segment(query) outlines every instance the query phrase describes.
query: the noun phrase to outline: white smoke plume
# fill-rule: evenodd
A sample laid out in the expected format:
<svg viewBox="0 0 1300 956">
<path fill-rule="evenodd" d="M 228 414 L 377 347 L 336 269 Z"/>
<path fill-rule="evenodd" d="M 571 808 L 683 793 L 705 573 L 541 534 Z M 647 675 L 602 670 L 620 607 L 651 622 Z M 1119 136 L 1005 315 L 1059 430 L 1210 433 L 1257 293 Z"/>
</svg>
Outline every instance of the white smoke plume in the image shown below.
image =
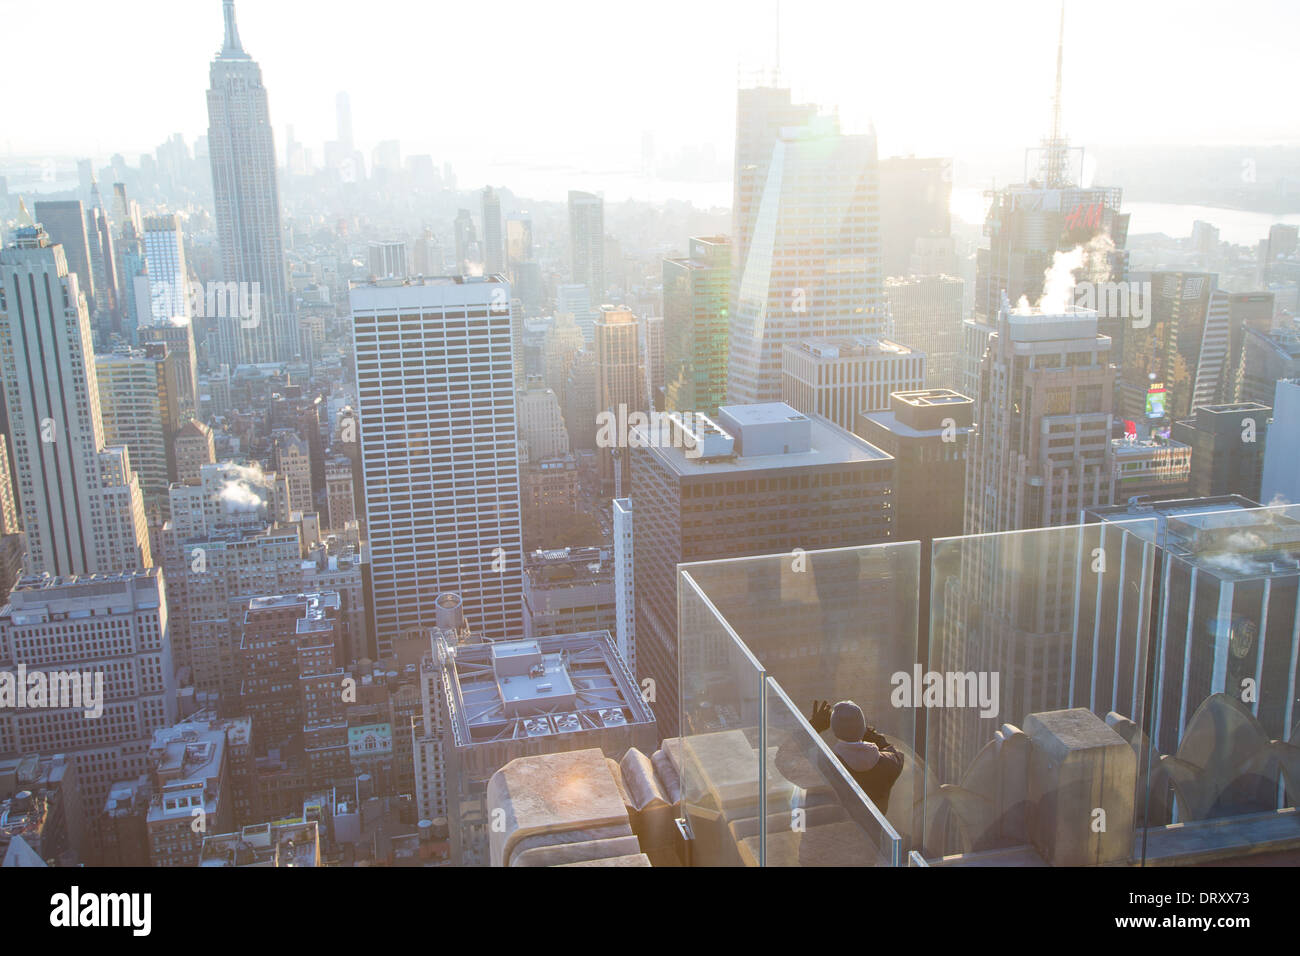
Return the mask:
<svg viewBox="0 0 1300 956">
<path fill-rule="evenodd" d="M 1045 314 L 1056 315 L 1064 313 L 1068 306 L 1073 305 L 1075 281 L 1074 272 L 1082 267 L 1084 262 L 1084 248 L 1075 247 L 1069 250 L 1056 252 L 1053 257 L 1053 265 L 1045 273 L 1044 293 L 1039 303 L 1039 309 Z"/>
<path fill-rule="evenodd" d="M 1067 307 L 1073 304 L 1073 292 L 1075 284 L 1074 272 L 1083 266 L 1085 254 L 1084 246 L 1077 246 L 1070 249 L 1058 251 L 1054 253 L 1052 266 L 1044 272 L 1044 289 L 1043 294 L 1036 306 L 1031 306 L 1027 296 L 1022 295 L 1016 307 L 1016 311 L 1030 311 L 1034 308 L 1046 315 L 1056 315 L 1064 313 Z"/>
<path fill-rule="evenodd" d="M 1242 531 L 1231 534 L 1226 538 L 1224 544 L 1232 550 L 1204 558 L 1206 564 L 1234 573 L 1246 575 L 1258 573 L 1262 565 L 1257 559 L 1250 557 L 1248 553 L 1256 553 L 1267 549 L 1267 542 L 1260 536 L 1252 532 Z"/>
<path fill-rule="evenodd" d="M 1032 305 L 1026 296 L 1022 295 L 1014 310 L 1026 312 L 1036 309 L 1046 315 L 1063 314 L 1075 301 L 1076 272 L 1087 267 L 1092 272 L 1099 272 L 1103 280 L 1108 272 L 1107 257 L 1115 248 L 1114 242 L 1107 233 L 1099 233 L 1086 244 L 1054 253 L 1052 266 L 1044 272 L 1044 289 L 1043 294 L 1036 305 Z M 1092 278 L 1085 274 L 1085 279 Z"/>
<path fill-rule="evenodd" d="M 231 463 L 227 466 L 224 475 L 225 480 L 218 495 L 222 502 L 227 513 L 252 511 L 263 507 L 269 499 L 269 480 L 259 465 L 242 466 Z"/>
</svg>

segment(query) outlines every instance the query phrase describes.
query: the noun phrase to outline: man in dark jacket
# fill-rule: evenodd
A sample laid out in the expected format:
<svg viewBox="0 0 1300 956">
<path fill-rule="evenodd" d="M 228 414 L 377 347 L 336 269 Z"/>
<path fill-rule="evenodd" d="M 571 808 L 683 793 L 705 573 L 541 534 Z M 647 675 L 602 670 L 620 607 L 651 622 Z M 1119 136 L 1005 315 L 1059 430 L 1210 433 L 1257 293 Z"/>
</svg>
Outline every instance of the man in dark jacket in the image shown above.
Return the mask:
<svg viewBox="0 0 1300 956">
<path fill-rule="evenodd" d="M 815 701 L 809 723 L 820 734 L 829 729 L 836 739 L 831 749 L 844 767 L 882 814 L 887 813 L 889 794 L 903 767 L 903 755 L 882 735 L 869 726 L 861 708 L 853 701 L 840 701 L 832 707 L 828 701 Z"/>
</svg>

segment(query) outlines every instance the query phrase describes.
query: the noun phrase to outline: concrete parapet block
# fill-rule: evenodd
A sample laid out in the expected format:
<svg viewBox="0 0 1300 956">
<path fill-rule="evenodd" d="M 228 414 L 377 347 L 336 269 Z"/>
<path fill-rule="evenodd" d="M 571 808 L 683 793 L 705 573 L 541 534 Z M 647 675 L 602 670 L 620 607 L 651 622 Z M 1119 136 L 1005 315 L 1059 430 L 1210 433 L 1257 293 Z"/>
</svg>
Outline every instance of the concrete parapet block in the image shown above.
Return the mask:
<svg viewBox="0 0 1300 956">
<path fill-rule="evenodd" d="M 539 867 L 560 866 L 639 854 L 641 849 L 635 836 L 541 846 L 512 854 L 510 865 L 514 867 Z"/>
<path fill-rule="evenodd" d="M 560 866 L 584 867 L 652 867 L 651 860 L 643 853 L 607 858 L 595 860 L 571 863 L 560 864 Z"/>
<path fill-rule="evenodd" d="M 519 757 L 496 772 L 488 782 L 485 804 L 489 834 L 490 862 L 491 866 L 509 866 L 514 848 L 522 840 L 544 834 L 562 834 L 621 826 L 631 835 L 630 823 L 622 794 L 599 749 Z"/>
<path fill-rule="evenodd" d="M 1128 862 L 1132 853 L 1134 830 L 1134 805 L 1137 777 L 1137 760 L 1132 746 L 1089 709 L 1077 708 L 1028 715 L 1024 729 L 1032 744 L 1028 775 L 1028 826 L 1030 842 L 1051 866 L 1077 866 Z"/>
</svg>

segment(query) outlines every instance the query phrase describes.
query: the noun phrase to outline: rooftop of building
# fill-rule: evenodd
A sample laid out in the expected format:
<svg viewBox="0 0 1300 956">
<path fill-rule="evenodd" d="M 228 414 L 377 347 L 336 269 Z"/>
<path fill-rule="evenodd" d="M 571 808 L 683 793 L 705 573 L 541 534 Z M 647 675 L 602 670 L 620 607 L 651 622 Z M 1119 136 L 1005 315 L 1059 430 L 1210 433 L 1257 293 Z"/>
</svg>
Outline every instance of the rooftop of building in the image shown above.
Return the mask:
<svg viewBox="0 0 1300 956">
<path fill-rule="evenodd" d="M 1254 402 L 1239 402 L 1216 405 L 1200 405 L 1193 408 L 1191 417 L 1184 422 L 1188 424 L 1193 424 L 1202 417 L 1212 420 L 1222 416 L 1235 416 L 1241 414 L 1258 414 L 1266 416 L 1272 414 L 1272 407 Z"/>
<path fill-rule="evenodd" d="M 703 447 L 688 448 L 674 437 L 675 429 L 650 425 L 633 427 L 631 444 L 643 447 L 679 477 L 712 476 L 792 468 L 805 468 L 889 461 L 892 457 L 859 437 L 817 416 L 805 416 L 784 402 L 724 406 L 719 409 L 720 425 L 702 416 L 694 416 L 708 430 Z M 797 426 L 801 434 L 796 435 L 785 452 L 754 454 L 744 452 L 746 428 L 754 431 L 749 448 L 770 448 L 775 431 L 786 425 Z M 711 447 L 716 444 L 727 447 L 727 454 L 712 455 Z"/>
<path fill-rule="evenodd" d="M 589 631 L 520 641 L 472 644 L 451 644 L 444 635 L 437 642 L 456 746 L 467 747 L 502 741 L 554 736 L 591 730 L 654 722 L 654 717 L 622 659 L 618 655 L 608 631 Z"/>
<path fill-rule="evenodd" d="M 251 721 L 229 722 L 206 721 L 188 722 L 155 731 L 148 755 L 158 789 L 151 797 L 147 820 L 152 823 L 168 819 L 191 817 L 195 809 L 201 808 L 206 812 L 215 812 L 217 795 L 214 788 L 219 784 L 228 739 L 227 734 L 228 727 L 248 727 L 251 734 Z"/>
<path fill-rule="evenodd" d="M 901 438 L 941 438 L 950 433 L 950 426 L 955 427 L 955 434 L 969 434 L 976 428 L 973 422 L 974 400 L 951 389 L 935 388 L 890 393 L 891 406 L 888 410 L 862 412 L 860 417 Z"/>
<path fill-rule="evenodd" d="M 786 349 L 805 354 L 820 360 L 830 360 L 856 358 L 919 356 L 921 353 L 907 346 L 882 337 L 868 336 L 844 336 L 801 339 L 797 344 L 785 345 Z"/>
<path fill-rule="evenodd" d="M 362 280 L 355 279 L 350 281 L 350 289 L 391 289 L 409 287 L 444 287 L 469 286 L 481 284 L 504 284 L 507 280 L 499 273 L 479 276 L 458 275 L 446 276 L 429 276 L 419 275 L 407 277 L 372 277 Z"/>
<path fill-rule="evenodd" d="M 1118 457 L 1141 457 L 1150 455 L 1154 451 L 1165 449 L 1176 452 L 1190 452 L 1190 446 L 1169 438 L 1165 438 L 1153 434 L 1145 436 L 1133 436 L 1111 439 L 1112 452 Z"/>
<path fill-rule="evenodd" d="M 613 573 L 612 549 L 597 547 L 566 548 L 559 549 L 537 549 L 526 555 L 524 569 L 528 584 L 534 587 L 554 587 L 588 583 L 612 577 Z"/>
<path fill-rule="evenodd" d="M 250 616 L 263 612 L 287 609 L 300 609 L 302 613 L 295 619 L 295 634 L 302 634 L 327 631 L 334 627 L 334 621 L 341 607 L 340 595 L 336 590 L 306 593 L 255 597 L 249 600 L 245 616 L 246 623 Z"/>
<path fill-rule="evenodd" d="M 1241 495 L 1150 502 L 1141 498 L 1129 504 L 1090 509 L 1086 514 L 1104 521 L 1129 522 L 1132 532 L 1149 540 L 1157 540 L 1168 553 L 1218 578 L 1237 581 L 1282 576 L 1300 576 L 1300 511 L 1294 508 L 1280 507 L 1263 508 Z"/>
<path fill-rule="evenodd" d="M 160 568 L 152 567 L 144 570 L 80 576 L 52 576 L 47 574 L 19 578 L 10 594 L 8 603 L 0 610 L 0 619 L 9 618 L 17 625 L 37 623 L 64 615 L 91 614 L 85 605 L 92 599 L 98 599 L 97 604 L 109 603 L 110 609 L 119 613 L 157 608 Z M 134 589 L 134 598 L 130 606 L 113 603 L 113 598 L 127 595 Z"/>
<path fill-rule="evenodd" d="M 239 832 L 205 837 L 200 855 L 199 865 L 205 867 L 313 867 L 319 865 L 320 857 L 319 825 L 316 821 L 293 820 L 256 824 L 243 827 Z"/>
<path fill-rule="evenodd" d="M 74 764 L 66 754 L 45 755 L 34 753 L 0 759 L 0 797 L 7 797 L 11 791 L 25 789 L 37 789 L 59 786 Z"/>
<path fill-rule="evenodd" d="M 605 303 L 600 305 L 596 319 L 597 324 L 632 324 L 636 323 L 636 317 L 630 308 L 626 305 Z"/>
<path fill-rule="evenodd" d="M 111 784 L 105 801 L 104 814 L 109 817 L 128 816 L 146 812 L 152 795 L 152 786 L 147 776 L 133 780 L 117 781 Z"/>
</svg>

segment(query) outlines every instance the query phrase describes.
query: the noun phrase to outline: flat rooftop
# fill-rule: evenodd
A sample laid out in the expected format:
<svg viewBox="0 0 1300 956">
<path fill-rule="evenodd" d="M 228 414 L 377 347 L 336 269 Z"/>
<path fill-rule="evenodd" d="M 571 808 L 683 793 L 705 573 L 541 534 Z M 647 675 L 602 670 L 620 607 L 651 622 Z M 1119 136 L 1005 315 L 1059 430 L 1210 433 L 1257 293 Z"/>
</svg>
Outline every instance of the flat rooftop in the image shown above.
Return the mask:
<svg viewBox="0 0 1300 956">
<path fill-rule="evenodd" d="M 722 459 L 689 458 L 683 448 L 654 444 L 648 428 L 637 427 L 634 431 L 638 433 L 648 452 L 676 474 L 683 477 L 711 475 L 741 474 L 772 470 L 819 467 L 890 461 L 893 457 L 868 442 L 815 416 L 804 416 L 811 419 L 811 447 L 809 451 L 757 456 L 738 456 Z M 766 424 L 783 420 L 778 418 L 760 419 L 757 423 Z"/>
<path fill-rule="evenodd" d="M 897 392 L 892 393 L 891 397 L 911 406 L 924 407 L 962 405 L 973 404 L 973 399 L 953 390 L 944 388 Z"/>
<path fill-rule="evenodd" d="M 386 289 L 408 287 L 450 287 L 480 284 L 504 284 L 508 281 L 500 273 L 481 276 L 467 276 L 463 275 L 447 276 L 428 276 L 371 278 L 362 280 L 350 280 L 350 289 Z"/>
<path fill-rule="evenodd" d="M 885 338 L 869 336 L 844 336 L 805 339 L 785 347 L 822 359 L 829 360 L 885 356 L 903 356 L 920 355 L 917 351 L 905 345 Z"/>
<path fill-rule="evenodd" d="M 1105 521 L 1134 522 L 1128 527 L 1145 540 L 1157 540 L 1168 552 L 1221 578 L 1237 580 L 1284 575 L 1300 575 L 1300 507 L 1280 507 L 1262 508 L 1239 496 L 1225 496 L 1216 498 L 1155 502 L 1135 507 L 1115 506 L 1091 511 Z"/>
<path fill-rule="evenodd" d="M 442 678 L 447 691 L 451 724 L 457 747 L 462 747 L 648 722 L 655 720 L 630 673 L 618 655 L 608 631 L 591 631 L 526 640 L 488 644 L 443 644 L 444 669 Z"/>
<path fill-rule="evenodd" d="M 897 413 L 891 410 L 864 412 L 860 413 L 862 419 L 868 420 L 895 435 L 905 438 L 920 438 L 940 436 L 947 430 L 942 424 L 937 427 L 925 429 L 920 429 L 899 419 Z M 956 425 L 956 433 L 965 435 L 974 432 L 977 426 L 973 425 Z"/>
</svg>

